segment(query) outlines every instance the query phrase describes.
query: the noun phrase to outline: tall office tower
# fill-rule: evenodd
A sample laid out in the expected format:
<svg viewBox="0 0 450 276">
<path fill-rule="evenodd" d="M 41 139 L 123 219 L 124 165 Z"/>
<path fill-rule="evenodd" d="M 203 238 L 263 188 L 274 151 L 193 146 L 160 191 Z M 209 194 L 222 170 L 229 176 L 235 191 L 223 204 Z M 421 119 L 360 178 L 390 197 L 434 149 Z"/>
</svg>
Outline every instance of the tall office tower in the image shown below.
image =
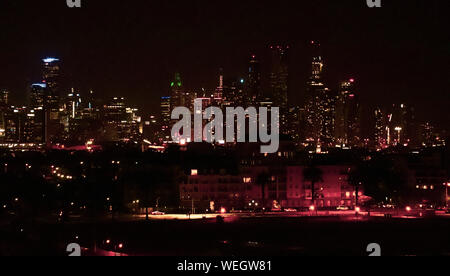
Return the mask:
<svg viewBox="0 0 450 276">
<path fill-rule="evenodd" d="M 244 106 L 255 106 L 259 100 L 262 95 L 261 80 L 261 71 L 260 64 L 256 57 L 256 55 L 252 55 L 249 63 L 248 70 L 248 77 L 245 88 L 244 93 Z"/>
<path fill-rule="evenodd" d="M 221 67 L 219 74 L 219 81 L 218 86 L 215 91 L 214 96 L 215 99 L 223 99 L 224 85 L 224 77 L 223 70 Z"/>
<path fill-rule="evenodd" d="M 32 84 L 31 88 L 30 101 L 30 107 L 34 109 L 39 109 L 43 111 L 46 100 L 47 89 L 47 85 L 44 83 L 35 83 L 37 84 Z"/>
<path fill-rule="evenodd" d="M 129 141 L 139 137 L 139 118 L 135 115 L 138 110 L 126 106 L 125 97 L 114 97 L 108 104 L 104 106 L 104 119 L 107 124 L 106 139 L 108 141 Z"/>
<path fill-rule="evenodd" d="M 387 126 L 384 114 L 380 108 L 376 108 L 378 109 L 375 109 L 375 125 L 374 134 L 375 148 L 378 149 L 382 149 L 386 146 L 387 142 L 387 136 L 386 138 L 387 133 L 386 130 Z"/>
<path fill-rule="evenodd" d="M 86 109 L 92 110 L 95 109 L 96 105 L 95 94 L 93 90 L 90 90 L 86 98 L 85 104 L 84 107 Z"/>
<path fill-rule="evenodd" d="M 81 116 L 82 106 L 82 99 L 80 94 L 76 92 L 74 88 L 72 88 L 70 93 L 65 97 L 64 106 L 65 113 L 70 117 L 68 118 L 74 119 L 79 116 Z"/>
<path fill-rule="evenodd" d="M 425 123 L 420 125 L 421 146 L 424 147 L 431 147 L 436 144 L 436 139 L 437 135 L 435 134 L 434 127 L 428 122 Z"/>
<path fill-rule="evenodd" d="M 171 111 L 172 113 L 171 106 L 171 97 L 163 97 L 162 96 L 160 105 L 161 109 L 161 120 L 160 118 L 161 126 L 161 133 L 160 138 L 164 141 L 169 141 L 170 139 L 171 133 Z"/>
<path fill-rule="evenodd" d="M 8 105 L 9 103 L 9 92 L 6 90 L 0 90 L 0 142 L 3 142 L 6 134 L 6 115 L 9 109 Z"/>
<path fill-rule="evenodd" d="M 334 137 L 335 105 L 335 97 L 328 88 L 326 88 L 322 78 L 324 64 L 321 56 L 318 55 L 314 57 L 313 56 L 311 76 L 307 84 L 307 102 L 305 107 L 306 117 L 306 140 L 310 146 L 315 146 L 318 148 L 329 147 L 333 145 Z"/>
<path fill-rule="evenodd" d="M 170 86 L 170 91 L 171 107 L 174 108 L 184 106 L 182 107 L 186 106 L 184 89 L 183 88 L 183 84 L 182 82 L 180 73 L 176 73 L 175 76 L 174 80 L 171 81 Z"/>
<path fill-rule="evenodd" d="M 4 127 L 5 125 L 4 134 L 2 140 L 8 143 L 33 143 L 37 142 L 34 136 L 34 132 L 35 126 L 34 119 L 35 117 L 34 110 L 30 110 L 25 107 L 11 107 L 4 114 Z"/>
<path fill-rule="evenodd" d="M 273 101 L 274 106 L 280 108 L 280 133 L 285 134 L 289 134 L 288 117 L 289 110 L 288 99 L 288 85 L 289 71 L 288 56 L 289 46 L 270 46 L 271 54 L 271 63 L 270 82 L 271 94 L 270 96 Z"/>
<path fill-rule="evenodd" d="M 236 107 L 239 106 L 244 106 L 244 98 L 245 80 L 242 78 L 239 79 L 235 78 L 227 78 L 229 79 L 225 79 L 224 86 L 223 98 L 225 107 L 226 106 Z"/>
<path fill-rule="evenodd" d="M 43 60 L 43 81 L 47 86 L 47 100 L 49 107 L 53 108 L 54 105 L 58 107 L 60 94 L 60 60 L 55 58 L 47 58 Z"/>
<path fill-rule="evenodd" d="M 62 126 L 60 123 L 59 109 L 60 89 L 60 60 L 56 58 L 47 58 L 42 60 L 43 62 L 43 81 L 47 86 L 46 90 L 46 94 L 44 108 L 46 118 L 45 129 L 46 127 L 45 143 L 51 143 L 55 138 L 58 134 L 62 133 Z"/>
<path fill-rule="evenodd" d="M 81 103 L 81 115 L 82 119 L 99 119 L 99 104 L 95 98 L 95 94 L 93 90 L 91 90 L 87 93 L 86 97 L 84 97 L 82 102 Z"/>
<path fill-rule="evenodd" d="M 355 84 L 355 79 L 349 79 L 351 80 L 341 82 L 339 92 L 336 101 L 336 110 L 335 133 L 335 140 L 337 145 L 354 147 L 358 145 L 360 141 L 360 107 L 358 97 L 354 90 Z"/>
<path fill-rule="evenodd" d="M 21 130 L 21 125 L 20 123 L 23 116 L 20 108 L 12 107 L 4 114 L 5 125 L 5 129 L 4 142 L 11 143 L 16 143 L 20 142 Z"/>
<path fill-rule="evenodd" d="M 414 108 L 410 108 L 405 104 L 395 104 L 391 106 L 389 114 L 388 131 L 388 145 L 403 145 L 416 146 L 418 142 L 418 133 L 417 127 L 415 123 Z"/>
<path fill-rule="evenodd" d="M 30 104 L 30 108 L 34 110 L 34 135 L 36 142 L 44 143 L 46 136 L 46 124 L 47 122 L 46 117 L 46 113 L 43 106 L 46 106 L 47 96 L 46 98 L 47 92 L 47 85 L 44 83 L 38 83 L 31 86 Z"/>
<path fill-rule="evenodd" d="M 83 106 L 82 99 L 80 94 L 76 92 L 74 88 L 71 88 L 71 92 L 64 97 L 61 117 L 61 121 L 64 126 L 64 129 L 66 133 L 66 140 L 70 138 L 76 134 L 82 124 L 83 112 Z"/>
</svg>

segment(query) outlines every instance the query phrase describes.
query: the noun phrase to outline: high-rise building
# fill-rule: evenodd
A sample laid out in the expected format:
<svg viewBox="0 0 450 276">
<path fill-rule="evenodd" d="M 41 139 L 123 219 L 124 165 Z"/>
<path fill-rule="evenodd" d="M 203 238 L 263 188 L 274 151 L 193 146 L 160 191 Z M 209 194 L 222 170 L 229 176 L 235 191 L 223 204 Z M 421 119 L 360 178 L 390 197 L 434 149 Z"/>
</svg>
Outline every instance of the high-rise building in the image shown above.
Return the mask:
<svg viewBox="0 0 450 276">
<path fill-rule="evenodd" d="M 414 108 L 410 107 L 405 104 L 395 104 L 391 106 L 390 111 L 388 117 L 388 122 L 387 137 L 389 145 L 400 145 L 417 146 L 419 138 L 418 132 L 418 128 L 415 121 Z"/>
<path fill-rule="evenodd" d="M 54 108 L 55 106 L 58 107 L 60 94 L 60 60 L 55 58 L 47 58 L 43 60 L 43 81 L 46 85 L 48 94 L 47 95 L 47 103 L 49 107 Z"/>
<path fill-rule="evenodd" d="M 6 90 L 0 90 L 0 142 L 3 142 L 6 134 L 6 115 L 9 110 L 8 103 L 9 105 L 9 92 Z"/>
<path fill-rule="evenodd" d="M 140 118 L 136 116 L 138 110 L 134 108 L 127 107 L 126 102 L 124 97 L 114 97 L 108 104 L 104 106 L 104 119 L 106 123 L 106 137 L 105 137 L 107 141 L 126 141 L 133 140 L 139 138 L 140 134 L 139 130 L 140 124 Z"/>
<path fill-rule="evenodd" d="M 280 133 L 284 134 L 288 134 L 289 131 L 288 120 L 289 107 L 288 102 L 288 87 L 289 69 L 288 58 L 289 46 L 270 46 L 271 54 L 271 62 L 270 83 L 271 93 L 270 97 L 273 101 L 273 105 L 280 108 Z"/>
<path fill-rule="evenodd" d="M 224 77 L 223 70 L 221 67 L 219 74 L 219 81 L 218 86 L 214 94 L 214 98 L 218 99 L 222 99 L 223 98 L 224 86 Z"/>
<path fill-rule="evenodd" d="M 60 101 L 60 60 L 56 58 L 46 58 L 42 60 L 43 62 L 43 81 L 46 85 L 46 96 L 44 102 L 44 108 L 46 120 L 45 127 L 46 131 L 45 140 L 46 143 L 51 143 L 58 135 L 62 133 L 63 128 L 60 122 L 59 99 Z"/>
<path fill-rule="evenodd" d="M 10 107 L 4 115 L 4 134 L 2 138 L 3 142 L 10 143 L 38 143 L 36 135 L 39 135 L 40 133 L 35 134 L 35 117 L 34 110 L 31 110 L 25 107 Z"/>
<path fill-rule="evenodd" d="M 258 102 L 262 95 L 261 80 L 261 71 L 260 64 L 256 57 L 256 55 L 252 55 L 248 67 L 248 76 L 247 80 L 245 84 L 244 97 L 244 102 L 245 106 L 254 106 Z"/>
<path fill-rule="evenodd" d="M 245 83 L 245 79 L 243 78 L 227 78 L 229 79 L 225 79 L 223 91 L 223 97 L 224 105 L 227 106 L 237 107 L 238 106 L 244 106 L 244 97 Z"/>
<path fill-rule="evenodd" d="M 45 142 L 47 130 L 46 126 L 48 121 L 46 117 L 46 113 L 45 108 L 47 104 L 47 94 L 48 92 L 46 83 L 36 83 L 31 86 L 30 104 L 30 108 L 34 111 L 34 136 L 36 141 L 41 143 Z"/>
<path fill-rule="evenodd" d="M 313 56 L 311 76 L 307 84 L 307 100 L 305 108 L 306 116 L 306 140 L 310 146 L 314 146 L 318 148 L 324 148 L 333 146 L 334 138 L 335 112 L 335 101 L 336 97 L 332 94 L 331 90 L 326 87 L 323 81 L 323 73 L 324 63 L 322 57 L 319 55 Z"/>
<path fill-rule="evenodd" d="M 171 81 L 170 86 L 170 93 L 171 107 L 175 108 L 176 107 L 186 106 L 185 97 L 185 92 L 183 86 L 183 84 L 180 73 L 176 73 L 174 78 L 175 79 Z"/>
<path fill-rule="evenodd" d="M 161 100 L 160 104 L 161 112 L 161 133 L 160 137 L 163 141 L 167 141 L 170 137 L 171 117 L 171 97 L 162 97 Z"/>
<path fill-rule="evenodd" d="M 65 97 L 64 106 L 64 110 L 68 117 L 73 119 L 79 116 L 81 116 L 82 108 L 82 99 L 80 94 L 76 92 L 74 88 L 72 88 L 70 93 Z"/>
<path fill-rule="evenodd" d="M 358 145 L 360 141 L 360 107 L 357 93 L 354 92 L 355 82 L 354 78 L 340 83 L 340 90 L 336 100 L 336 109 L 335 132 L 335 141 L 337 145 L 344 146 L 349 146 L 353 147 Z"/>
<path fill-rule="evenodd" d="M 387 127 L 385 114 L 380 108 L 376 108 L 375 111 L 375 125 L 374 134 L 375 148 L 379 150 L 383 149 L 387 144 Z"/>
</svg>

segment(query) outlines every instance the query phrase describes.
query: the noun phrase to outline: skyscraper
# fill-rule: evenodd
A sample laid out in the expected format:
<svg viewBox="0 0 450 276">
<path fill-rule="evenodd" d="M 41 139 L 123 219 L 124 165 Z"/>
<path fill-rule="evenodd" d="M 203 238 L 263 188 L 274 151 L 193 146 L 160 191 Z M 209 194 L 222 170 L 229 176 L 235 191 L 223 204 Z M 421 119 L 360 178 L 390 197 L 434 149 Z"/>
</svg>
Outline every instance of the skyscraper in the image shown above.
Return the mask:
<svg viewBox="0 0 450 276">
<path fill-rule="evenodd" d="M 46 58 L 42 60 L 43 62 L 43 81 L 46 85 L 46 94 L 44 102 L 45 121 L 45 132 L 46 134 L 44 139 L 46 143 L 51 143 L 54 138 L 59 134 L 62 133 L 62 126 L 60 123 L 59 109 L 60 89 L 60 60 L 56 58 Z"/>
<path fill-rule="evenodd" d="M 181 75 L 180 73 L 176 73 L 173 80 L 171 81 L 170 86 L 170 93 L 171 107 L 175 108 L 176 107 L 186 106 L 184 89 L 183 88 L 183 83 L 181 79 Z"/>
<path fill-rule="evenodd" d="M 355 82 L 354 78 L 349 80 L 341 82 L 339 92 L 337 96 L 336 103 L 335 139 L 337 144 L 343 146 L 357 146 L 360 140 L 360 113 L 359 96 L 354 92 Z"/>
<path fill-rule="evenodd" d="M 289 46 L 270 46 L 271 54 L 271 62 L 270 83 L 271 93 L 270 98 L 272 99 L 274 106 L 280 108 L 280 120 L 281 128 L 280 130 L 282 134 L 288 134 L 288 115 L 289 111 L 288 100 L 288 85 L 289 71 L 288 56 Z"/>
<path fill-rule="evenodd" d="M 409 145 L 416 146 L 419 140 L 418 133 L 418 128 L 415 121 L 414 108 L 410 107 L 405 104 L 395 104 L 391 106 L 389 114 L 388 131 L 388 144 L 393 145 Z"/>
<path fill-rule="evenodd" d="M 386 138 L 387 132 L 386 134 L 387 128 L 386 119 L 384 115 L 385 114 L 380 108 L 376 108 L 375 113 L 375 127 L 374 134 L 375 148 L 379 150 L 383 149 L 386 146 L 387 142 L 387 136 Z"/>
<path fill-rule="evenodd" d="M 45 108 L 47 100 L 47 85 L 44 83 L 36 83 L 31 86 L 30 104 L 30 108 L 34 110 L 35 117 L 34 120 L 34 133 L 36 141 L 40 142 L 44 142 L 46 138 L 46 132 L 47 134 L 46 127 L 47 122 L 46 113 L 47 115 Z"/>
<path fill-rule="evenodd" d="M 223 98 L 224 86 L 224 77 L 223 70 L 221 67 L 219 74 L 219 83 L 214 94 L 214 98 L 218 99 L 222 99 Z"/>
<path fill-rule="evenodd" d="M 58 105 L 59 98 L 60 94 L 60 60 L 55 58 L 47 58 L 43 60 L 43 82 L 47 85 L 48 93 L 47 98 L 48 96 L 48 102 L 49 106 Z"/>
<path fill-rule="evenodd" d="M 258 101 L 262 95 L 261 80 L 261 71 L 260 64 L 256 57 L 256 55 L 252 55 L 248 67 L 248 77 L 245 88 L 244 95 L 245 93 L 244 100 L 244 104 L 247 106 L 255 106 Z"/>
<path fill-rule="evenodd" d="M 124 97 L 113 97 L 108 104 L 103 107 L 104 111 L 104 119 L 106 123 L 106 129 L 105 134 L 106 141 L 121 141 L 125 142 L 131 140 L 139 138 L 139 126 L 140 118 L 136 116 L 137 109 L 128 107 Z"/>
<path fill-rule="evenodd" d="M 236 78 L 227 78 L 224 82 L 223 95 L 224 105 L 226 106 L 230 106 L 234 107 L 239 106 L 244 106 L 244 97 L 245 83 L 245 79 L 241 78 L 240 79 Z"/>
<path fill-rule="evenodd" d="M 167 141 L 170 137 L 171 115 L 171 97 L 162 97 L 161 100 L 160 104 L 161 112 L 161 121 L 160 119 L 161 125 L 161 137 L 160 137 L 163 141 Z"/>
<path fill-rule="evenodd" d="M 0 90 L 0 142 L 5 140 L 4 139 L 6 134 L 6 116 L 9 109 L 8 106 L 9 100 L 8 102 L 9 92 L 6 90 Z"/>
<path fill-rule="evenodd" d="M 311 76 L 307 84 L 307 100 L 305 108 L 306 116 L 306 139 L 309 145 L 318 147 L 328 147 L 332 146 L 334 139 L 335 109 L 335 101 L 336 97 L 332 93 L 330 89 L 326 88 L 323 79 L 323 73 L 324 63 L 321 55 L 315 55 L 313 58 Z"/>
<path fill-rule="evenodd" d="M 34 109 L 39 109 L 43 110 L 44 108 L 44 104 L 46 100 L 47 90 L 46 92 L 47 86 L 45 83 L 35 83 L 37 84 L 32 84 L 31 88 L 30 101 L 30 107 Z"/>
</svg>

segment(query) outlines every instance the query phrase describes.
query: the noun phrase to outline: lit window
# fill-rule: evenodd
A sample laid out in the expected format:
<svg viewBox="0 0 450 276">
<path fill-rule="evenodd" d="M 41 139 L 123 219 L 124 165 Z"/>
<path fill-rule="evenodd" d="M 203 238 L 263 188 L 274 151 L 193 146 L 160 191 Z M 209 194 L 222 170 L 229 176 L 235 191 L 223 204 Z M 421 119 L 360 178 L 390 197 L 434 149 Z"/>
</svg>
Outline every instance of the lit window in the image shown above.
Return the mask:
<svg viewBox="0 0 450 276">
<path fill-rule="evenodd" d="M 191 171 L 191 176 L 197 176 L 198 174 L 198 170 L 194 169 L 192 170 Z"/>
</svg>

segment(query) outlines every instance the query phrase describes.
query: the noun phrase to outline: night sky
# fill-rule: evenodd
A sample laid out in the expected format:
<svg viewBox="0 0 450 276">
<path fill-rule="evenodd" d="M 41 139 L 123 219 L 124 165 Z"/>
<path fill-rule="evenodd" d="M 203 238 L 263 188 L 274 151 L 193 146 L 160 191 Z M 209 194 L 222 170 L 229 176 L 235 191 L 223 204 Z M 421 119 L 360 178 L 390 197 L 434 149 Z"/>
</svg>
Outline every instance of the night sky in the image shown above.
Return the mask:
<svg viewBox="0 0 450 276">
<path fill-rule="evenodd" d="M 385 106 L 402 101 L 416 106 L 418 119 L 430 120 L 442 128 L 449 129 L 448 105 L 450 101 L 450 49 L 448 0 L 384 0 L 381 9 L 368 9 L 365 0 L 264 1 L 244 0 L 217 1 L 213 0 L 165 0 L 131 1 L 82 0 L 82 9 L 68 9 L 65 0 L 35 1 L 22 0 L 0 0 L 0 88 L 9 88 L 16 103 L 22 103 L 28 84 L 40 81 L 40 58 L 54 56 L 62 59 L 66 87 L 74 86 L 83 93 L 92 88 L 102 97 L 126 95 L 130 102 L 149 114 L 158 114 L 159 97 L 168 94 L 170 77 L 180 71 L 187 89 L 216 88 L 219 68 L 223 68 L 226 76 L 243 76 L 250 55 L 254 53 L 259 57 L 266 77 L 269 64 L 267 49 L 270 44 L 287 44 L 291 46 L 291 73 L 290 102 L 301 103 L 304 97 L 310 62 L 309 44 L 311 40 L 320 41 L 326 65 L 326 80 L 329 87 L 336 90 L 339 80 L 352 77 L 358 81 L 358 88 L 364 107 Z M 267 88 L 267 76 L 262 85 Z"/>
</svg>

